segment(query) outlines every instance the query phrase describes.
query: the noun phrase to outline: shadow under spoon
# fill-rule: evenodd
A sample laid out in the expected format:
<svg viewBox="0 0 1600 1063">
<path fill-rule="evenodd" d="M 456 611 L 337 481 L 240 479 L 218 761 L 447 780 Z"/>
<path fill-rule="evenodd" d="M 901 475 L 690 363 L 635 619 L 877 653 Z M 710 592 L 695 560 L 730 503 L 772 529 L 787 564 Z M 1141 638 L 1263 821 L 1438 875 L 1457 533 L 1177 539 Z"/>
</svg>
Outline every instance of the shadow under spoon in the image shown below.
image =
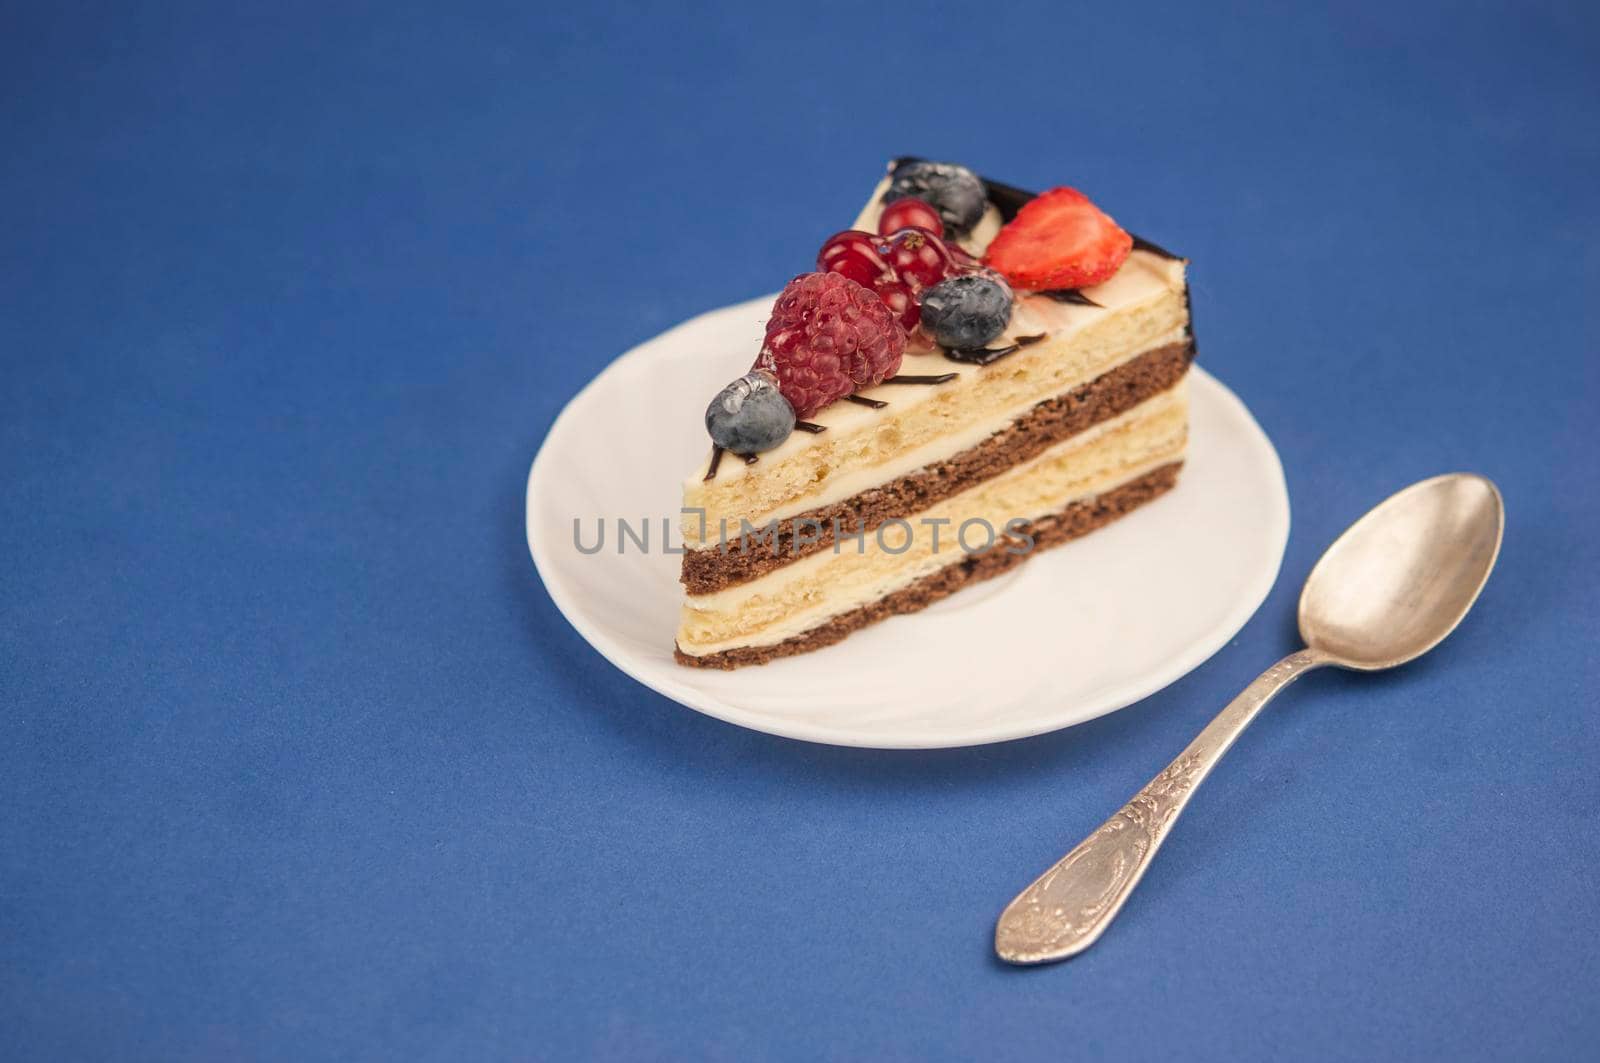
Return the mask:
<svg viewBox="0 0 1600 1063">
<path fill-rule="evenodd" d="M 1326 665 L 1361 671 L 1390 669 L 1419 657 L 1442 641 L 1469 611 L 1493 568 L 1503 536 L 1503 504 L 1496 486 L 1484 477 L 1459 472 L 1416 483 L 1385 500 L 1352 525 L 1322 556 L 1308 578 L 1299 601 L 1298 624 L 1306 647 L 1280 660 L 1245 688 L 1172 762 L 1106 822 L 1014 899 L 999 916 L 994 946 L 1001 959 L 1016 964 L 1041 964 L 1069 958 L 1092 946 L 1117 915 L 1197 787 L 1269 700 L 1300 675 Z"/>
</svg>

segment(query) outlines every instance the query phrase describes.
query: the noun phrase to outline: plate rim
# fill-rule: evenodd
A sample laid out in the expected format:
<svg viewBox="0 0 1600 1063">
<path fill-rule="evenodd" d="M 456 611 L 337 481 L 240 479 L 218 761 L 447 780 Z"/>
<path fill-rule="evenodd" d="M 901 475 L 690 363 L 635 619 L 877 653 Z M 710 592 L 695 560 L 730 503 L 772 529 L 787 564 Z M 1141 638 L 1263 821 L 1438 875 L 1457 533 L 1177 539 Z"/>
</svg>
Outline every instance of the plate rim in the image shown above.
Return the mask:
<svg viewBox="0 0 1600 1063">
<path fill-rule="evenodd" d="M 1276 526 L 1276 557 L 1222 619 L 1170 665 L 1160 670 L 1155 685 L 1128 683 L 1095 700 L 1089 714 L 1066 720 L 1046 718 L 1038 722 L 974 733 L 931 733 L 912 739 L 895 732 L 847 732 L 802 721 L 788 722 L 744 711 L 685 682 L 651 673 L 648 678 L 626 650 L 588 621 L 559 577 L 559 568 L 540 545 L 533 528 L 534 489 L 555 438 L 584 397 L 625 364 L 646 355 L 646 349 L 707 318 L 742 313 L 755 304 L 769 303 L 776 295 L 766 295 L 701 312 L 642 341 L 620 354 L 568 399 L 544 435 L 530 467 L 524 491 L 524 532 L 534 567 L 546 591 L 565 620 L 603 658 L 634 681 L 684 707 L 738 727 L 790 739 L 851 748 L 898 749 L 964 748 L 1033 737 L 1077 726 L 1145 700 L 1189 674 L 1225 647 L 1259 610 L 1280 576 L 1292 520 L 1286 479 L 1276 447 L 1242 400 L 1228 387 L 1197 363 L 1190 366 L 1197 380 L 1212 388 L 1254 437 L 1269 460 L 1276 488 L 1271 519 Z"/>
</svg>

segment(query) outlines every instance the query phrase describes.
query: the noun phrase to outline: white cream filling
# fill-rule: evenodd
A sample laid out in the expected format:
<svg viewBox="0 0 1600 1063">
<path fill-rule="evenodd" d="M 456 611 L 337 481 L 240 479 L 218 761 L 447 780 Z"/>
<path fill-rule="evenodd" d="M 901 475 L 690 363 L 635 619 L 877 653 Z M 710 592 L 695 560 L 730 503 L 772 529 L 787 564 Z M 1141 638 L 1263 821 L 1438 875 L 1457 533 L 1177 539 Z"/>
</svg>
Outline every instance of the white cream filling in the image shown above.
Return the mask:
<svg viewBox="0 0 1600 1063">
<path fill-rule="evenodd" d="M 1136 407 L 1056 445 L 1038 456 L 908 519 L 912 533 L 907 550 L 897 553 L 905 529 L 885 533 L 883 550 L 876 534 L 868 533 L 859 547 L 854 539 L 783 566 L 754 580 L 711 593 L 686 598 L 677 643 L 683 652 L 700 657 L 736 647 L 770 645 L 819 626 L 827 621 L 900 589 L 964 557 L 954 539 L 961 522 L 980 517 L 998 532 L 1012 519 L 1035 519 L 1061 511 L 1071 503 L 1107 492 L 1182 456 L 1186 439 L 1187 379 Z M 935 522 L 943 520 L 943 549 L 934 546 Z"/>
</svg>

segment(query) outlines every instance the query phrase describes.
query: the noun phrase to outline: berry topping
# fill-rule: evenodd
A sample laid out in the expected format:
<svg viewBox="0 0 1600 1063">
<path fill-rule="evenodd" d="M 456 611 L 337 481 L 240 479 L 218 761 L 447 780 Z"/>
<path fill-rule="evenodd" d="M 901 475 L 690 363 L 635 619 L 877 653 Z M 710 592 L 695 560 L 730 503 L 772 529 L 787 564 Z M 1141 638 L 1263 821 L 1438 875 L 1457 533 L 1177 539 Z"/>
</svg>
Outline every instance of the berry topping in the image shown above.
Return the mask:
<svg viewBox="0 0 1600 1063">
<path fill-rule="evenodd" d="M 798 417 L 803 418 L 861 388 L 877 385 L 898 370 L 906 343 L 906 333 L 879 296 L 838 272 L 800 274 L 787 285 L 776 302 L 766 328 L 766 338 L 754 368 L 771 374 Z"/>
<path fill-rule="evenodd" d="M 794 430 L 797 416 L 789 401 L 781 394 L 776 379 L 768 373 L 753 371 L 723 387 L 707 408 L 705 422 L 714 444 L 736 454 L 747 455 L 769 450 L 781 444 Z"/>
<path fill-rule="evenodd" d="M 858 230 L 846 230 L 833 235 L 823 244 L 816 261 L 819 271 L 838 273 L 870 289 L 876 282 L 890 274 L 890 269 L 880 250 L 881 240 L 874 234 Z"/>
<path fill-rule="evenodd" d="M 980 273 L 969 273 L 946 279 L 923 293 L 921 303 L 921 321 L 923 329 L 937 344 L 950 349 L 980 349 L 1001 334 L 1009 323 L 1012 311 L 1012 292 L 1004 283 L 992 276 Z"/>
<path fill-rule="evenodd" d="M 950 243 L 945 246 L 950 253 L 955 268 L 959 271 L 971 271 L 983 268 L 980 260 L 972 255 L 957 243 Z"/>
<path fill-rule="evenodd" d="M 903 163 L 895 169 L 883 202 L 891 204 L 908 196 L 923 200 L 937 211 L 944 223 L 945 232 L 956 237 L 965 236 L 982 217 L 987 205 L 987 195 L 981 180 L 967 168 L 951 163 L 919 161 Z"/>
<path fill-rule="evenodd" d="M 883 209 L 878 224 L 878 234 L 886 236 L 907 228 L 923 229 L 936 237 L 944 236 L 944 224 L 937 210 L 921 199 L 909 197 L 893 201 Z"/>
<path fill-rule="evenodd" d="M 920 316 L 920 306 L 910 287 L 896 279 L 883 279 L 874 286 L 874 292 L 907 333 L 911 333 L 917 326 Z"/>
<path fill-rule="evenodd" d="M 918 229 L 904 229 L 889 237 L 884 247 L 884 257 L 898 280 L 916 293 L 941 281 L 955 271 L 954 260 L 943 241 L 929 232 Z"/>
<path fill-rule="evenodd" d="M 1095 286 L 1112 278 L 1132 249 L 1132 237 L 1077 190 L 1063 187 L 1049 190 L 1024 205 L 1013 220 L 1002 228 L 986 250 L 985 261 L 1018 288 L 1034 291 Z"/>
</svg>

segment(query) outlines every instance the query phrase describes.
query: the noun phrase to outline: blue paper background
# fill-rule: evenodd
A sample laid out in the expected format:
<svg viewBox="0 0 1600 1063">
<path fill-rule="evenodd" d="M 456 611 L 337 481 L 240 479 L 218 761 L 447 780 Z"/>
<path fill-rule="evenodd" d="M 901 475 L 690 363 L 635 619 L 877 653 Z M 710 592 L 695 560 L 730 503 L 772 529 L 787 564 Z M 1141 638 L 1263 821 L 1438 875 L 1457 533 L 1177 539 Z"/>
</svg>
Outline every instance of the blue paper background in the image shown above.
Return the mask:
<svg viewBox="0 0 1600 1063">
<path fill-rule="evenodd" d="M 1600 10 L 1591 4 L 1266 6 L 999 4 L 927 5 L 440 5 L 8 4 L 0 20 L 0 1051 L 7 1059 L 1291 1058 L 1594 1059 L 1600 1037 L 1600 762 L 1596 457 L 1600 457 Z M 541 589 L 523 546 L 521 495 L 528 463 L 561 404 L 617 353 L 692 314 L 776 288 L 852 213 L 891 154 L 956 158 L 1021 185 L 1079 184 L 1135 229 L 1191 256 L 1202 361 L 1246 400 L 1281 450 L 1295 522 L 1279 587 L 1234 643 L 1170 689 L 1116 715 L 1048 737 L 962 752 L 888 753 L 816 747 L 742 731 L 681 709 L 616 673 L 566 625 Z M 1205 790 L 1103 944 L 1068 966 L 1015 972 L 991 960 L 992 919 L 1004 902 L 1158 769 L 1253 674 L 1291 647 L 1297 586 L 1322 547 L 1367 506 L 1409 481 L 1450 469 L 1482 470 L 1504 488 L 1510 519 L 1500 568 L 1464 628 L 1428 660 L 1386 677 L 1313 676 L 1272 708 Z"/>
</svg>

